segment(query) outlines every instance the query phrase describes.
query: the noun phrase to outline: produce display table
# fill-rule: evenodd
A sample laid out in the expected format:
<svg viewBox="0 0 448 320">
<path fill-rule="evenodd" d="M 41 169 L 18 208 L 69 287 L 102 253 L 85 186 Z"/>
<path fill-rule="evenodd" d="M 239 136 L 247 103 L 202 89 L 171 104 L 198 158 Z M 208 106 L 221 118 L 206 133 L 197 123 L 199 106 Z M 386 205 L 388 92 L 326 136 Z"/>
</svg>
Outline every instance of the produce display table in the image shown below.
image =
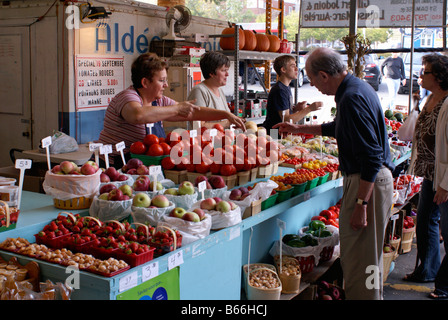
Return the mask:
<svg viewBox="0 0 448 320">
<path fill-rule="evenodd" d="M 93 152 L 89 151 L 89 144 L 80 144 L 77 151 L 57 154 L 51 154 L 50 156 L 52 162 L 59 163 L 66 160 L 68 161 L 72 161 L 78 165 L 82 165 L 90 159 L 93 153 Z M 36 149 L 33 150 L 26 150 L 22 151 L 23 155 L 30 159 L 37 161 L 46 162 L 46 153 L 43 153 Z"/>
<path fill-rule="evenodd" d="M 251 263 L 260 262 L 273 263 L 269 251 L 275 241 L 279 239 L 279 229 L 277 219 L 284 221 L 286 227 L 282 234 L 295 233 L 302 227 L 307 224 L 312 216 L 334 204 L 342 197 L 342 178 L 325 183 L 300 195 L 291 198 L 242 221 L 240 224 L 214 232 L 208 236 L 148 262 L 111 277 L 104 277 L 88 272 L 80 271 L 79 289 L 74 289 L 71 299 L 91 299 L 110 300 L 127 299 L 132 295 L 127 295 L 128 291 L 133 291 L 132 299 L 149 299 L 144 293 L 149 291 L 158 278 L 151 278 L 155 274 L 160 277 L 170 271 L 179 287 L 179 299 L 228 300 L 242 300 L 242 266 L 250 261 Z M 34 243 L 34 234 L 41 230 L 48 222 L 56 217 L 62 210 L 54 208 L 51 196 L 23 191 L 21 211 L 16 229 L 0 233 L 0 242 L 9 237 L 22 237 Z M 38 260 L 41 270 L 42 280 L 50 279 L 55 282 L 64 282 L 69 275 L 64 267 Z M 1 256 L 7 260 L 14 255 L 5 251 L 0 251 Z M 17 255 L 19 261 L 23 264 L 33 259 Z M 294 169 L 280 167 L 277 176 Z M 88 210 L 70 211 L 75 214 L 88 215 Z"/>
</svg>

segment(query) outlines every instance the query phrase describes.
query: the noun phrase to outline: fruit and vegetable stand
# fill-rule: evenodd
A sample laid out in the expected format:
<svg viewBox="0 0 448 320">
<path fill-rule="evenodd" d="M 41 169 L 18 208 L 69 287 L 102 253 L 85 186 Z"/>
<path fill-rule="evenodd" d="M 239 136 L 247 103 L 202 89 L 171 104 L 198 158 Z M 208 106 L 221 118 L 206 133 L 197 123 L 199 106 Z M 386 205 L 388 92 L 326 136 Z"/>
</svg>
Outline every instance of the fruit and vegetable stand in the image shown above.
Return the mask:
<svg viewBox="0 0 448 320">
<path fill-rule="evenodd" d="M 104 276 L 85 271 L 80 271 L 79 288 L 74 290 L 71 299 L 100 299 L 104 300 L 149 298 L 157 282 L 161 283 L 169 282 L 173 289 L 164 295 L 173 293 L 167 298 L 192 299 L 220 299 L 239 300 L 245 298 L 242 289 L 242 266 L 248 263 L 270 261 L 269 251 L 273 242 L 279 239 L 278 221 L 284 221 L 283 233 L 296 233 L 298 229 L 307 224 L 312 216 L 335 204 L 342 196 L 342 178 L 330 181 L 275 205 L 243 220 L 237 225 L 212 232 L 206 237 L 190 243 L 141 265 L 136 266 L 112 276 Z M 15 229 L 0 233 L 0 243 L 9 238 L 22 238 L 35 243 L 35 234 L 60 214 L 61 210 L 54 207 L 52 197 L 47 195 L 23 191 L 20 219 Z M 64 282 L 69 275 L 66 267 L 53 263 L 37 260 L 40 266 L 42 280 L 49 279 L 55 282 Z M 36 259 L 1 250 L 0 255 L 6 260 L 15 255 L 22 264 Z M 86 210 L 71 210 L 70 213 L 86 216 L 90 213 Z M 278 173 L 293 172 L 292 168 L 280 167 Z M 255 181 L 264 181 L 268 178 L 260 178 Z M 303 280 L 302 289 L 307 285 Z M 167 278 L 164 282 L 158 279 Z M 147 294 L 142 296 L 142 292 Z"/>
</svg>

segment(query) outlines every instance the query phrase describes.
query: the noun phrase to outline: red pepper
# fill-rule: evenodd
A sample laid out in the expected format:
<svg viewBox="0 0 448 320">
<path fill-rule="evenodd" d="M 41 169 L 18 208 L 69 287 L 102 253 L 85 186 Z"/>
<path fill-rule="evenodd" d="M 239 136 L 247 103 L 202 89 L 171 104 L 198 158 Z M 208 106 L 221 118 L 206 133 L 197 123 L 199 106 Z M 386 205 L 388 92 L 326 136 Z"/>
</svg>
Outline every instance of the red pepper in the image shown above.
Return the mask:
<svg viewBox="0 0 448 320">
<path fill-rule="evenodd" d="M 336 219 L 337 217 L 335 212 L 331 210 L 325 210 L 321 211 L 319 215 L 324 217 L 328 220 L 329 219 Z"/>
<path fill-rule="evenodd" d="M 313 220 L 319 220 L 325 223 L 326 225 L 327 219 L 325 217 L 321 216 L 314 216 L 310 219 Z"/>
<path fill-rule="evenodd" d="M 339 228 L 339 224 L 333 219 L 328 219 L 326 225 L 331 225 L 335 227 Z"/>
</svg>

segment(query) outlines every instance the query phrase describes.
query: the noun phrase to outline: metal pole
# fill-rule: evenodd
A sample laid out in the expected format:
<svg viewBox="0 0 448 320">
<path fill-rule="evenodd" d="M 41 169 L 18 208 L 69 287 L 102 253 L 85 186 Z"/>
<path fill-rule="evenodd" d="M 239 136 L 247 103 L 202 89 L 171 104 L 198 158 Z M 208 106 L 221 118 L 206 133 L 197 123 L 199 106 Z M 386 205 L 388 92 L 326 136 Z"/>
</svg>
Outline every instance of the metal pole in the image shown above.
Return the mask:
<svg viewBox="0 0 448 320">
<path fill-rule="evenodd" d="M 410 62 L 410 77 L 409 90 L 408 109 L 408 114 L 412 113 L 411 112 L 412 103 L 413 87 L 413 64 L 414 44 L 415 23 L 415 0 L 413 0 L 412 5 L 412 22 L 411 27 L 412 25 L 411 36 L 411 41 Z"/>
</svg>

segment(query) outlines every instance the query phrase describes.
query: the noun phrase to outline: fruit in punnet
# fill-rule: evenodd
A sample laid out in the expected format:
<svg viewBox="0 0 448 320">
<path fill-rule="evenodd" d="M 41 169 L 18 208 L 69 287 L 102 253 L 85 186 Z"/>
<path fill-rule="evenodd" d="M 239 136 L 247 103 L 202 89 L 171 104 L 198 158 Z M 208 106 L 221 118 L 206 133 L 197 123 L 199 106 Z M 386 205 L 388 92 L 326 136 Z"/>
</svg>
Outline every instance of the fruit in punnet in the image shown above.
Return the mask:
<svg viewBox="0 0 448 320">
<path fill-rule="evenodd" d="M 124 181 L 128 180 L 128 176 L 127 176 L 124 174 L 119 174 L 116 180 L 117 181 Z"/>
<path fill-rule="evenodd" d="M 128 196 L 131 197 L 132 197 L 133 190 L 131 186 L 124 184 L 125 185 L 121 185 L 118 189 L 120 189 L 123 193 L 123 194 Z"/>
<path fill-rule="evenodd" d="M 134 181 L 133 185 L 133 189 L 136 191 L 148 191 L 149 189 L 150 181 L 149 177 L 145 176 L 140 176 Z M 140 178 L 141 177 L 143 178 Z"/>
<path fill-rule="evenodd" d="M 162 159 L 161 164 L 162 168 L 165 170 L 170 170 L 175 168 L 175 163 L 172 159 L 171 157 L 166 157 Z"/>
<path fill-rule="evenodd" d="M 158 143 L 150 145 L 146 153 L 146 155 L 153 156 L 162 156 L 164 153 L 162 146 L 159 144 Z"/>
<path fill-rule="evenodd" d="M 115 201 L 122 201 L 124 196 L 122 191 L 119 189 L 114 189 L 110 191 L 108 195 L 108 200 Z"/>
<path fill-rule="evenodd" d="M 113 184 L 106 184 L 101 187 L 99 191 L 101 195 L 102 194 L 105 193 L 109 193 L 111 190 L 116 189 L 117 189 L 117 186 Z"/>
<path fill-rule="evenodd" d="M 198 208 L 193 209 L 195 210 L 191 210 L 194 212 L 199 216 L 200 220 L 203 220 L 205 217 L 205 213 L 202 209 Z"/>
<path fill-rule="evenodd" d="M 63 173 L 68 174 L 72 172 L 77 168 L 77 165 L 74 163 L 70 161 L 63 161 L 60 163 L 60 167 Z"/>
<path fill-rule="evenodd" d="M 223 200 L 216 204 L 216 210 L 221 212 L 226 213 L 230 211 L 231 211 L 231 205 L 228 201 L 224 200 Z"/>
<path fill-rule="evenodd" d="M 132 143 L 130 147 L 130 152 L 134 154 L 143 154 L 146 152 L 147 148 L 143 142 L 139 141 Z"/>
<path fill-rule="evenodd" d="M 183 220 L 188 221 L 195 222 L 199 222 L 200 220 L 199 215 L 194 212 L 186 212 L 182 217 Z"/>
<path fill-rule="evenodd" d="M 172 217 L 182 218 L 183 216 L 186 212 L 186 210 L 181 207 L 177 207 L 175 208 L 171 211 L 169 215 Z"/>
<path fill-rule="evenodd" d="M 111 180 L 112 181 L 117 181 L 118 178 L 120 174 L 114 167 L 110 167 L 105 170 L 105 174 L 107 174 Z"/>
<path fill-rule="evenodd" d="M 99 168 L 97 164 L 93 161 L 87 161 L 86 163 L 82 165 L 80 170 L 82 174 L 87 175 L 91 175 L 97 172 Z"/>
<path fill-rule="evenodd" d="M 158 191 L 163 190 L 163 186 L 162 186 L 161 182 L 157 181 L 158 182 L 152 181 L 151 181 L 149 185 L 149 191 L 153 191 L 154 189 L 154 183 L 156 187 L 155 190 Z"/>
<path fill-rule="evenodd" d="M 230 194 L 229 197 L 229 199 L 234 200 L 239 200 L 241 198 L 242 194 L 241 190 L 239 189 L 233 189 Z"/>
<path fill-rule="evenodd" d="M 168 207 L 169 205 L 169 200 L 163 195 L 156 195 L 152 200 L 151 202 L 152 204 L 153 205 L 160 208 Z"/>
<path fill-rule="evenodd" d="M 215 210 L 217 203 L 214 198 L 209 198 L 202 200 L 200 204 L 200 209 L 207 210 Z"/>
<path fill-rule="evenodd" d="M 136 169 L 143 164 L 142 160 L 141 160 L 137 158 L 131 158 L 126 164 L 127 169 Z"/>
<path fill-rule="evenodd" d="M 51 170 L 52 173 L 57 174 L 64 174 L 64 172 L 62 170 L 60 165 L 58 164 L 59 165 L 55 165 Z"/>
<path fill-rule="evenodd" d="M 143 140 L 143 143 L 148 147 L 154 144 L 159 144 L 160 141 L 158 137 L 154 134 L 149 134 L 145 136 Z"/>
<path fill-rule="evenodd" d="M 175 188 L 168 188 L 170 189 L 166 189 L 164 193 L 164 194 L 171 195 L 178 195 L 178 190 Z"/>
<path fill-rule="evenodd" d="M 221 176 L 211 176 L 208 180 L 213 189 L 220 189 L 226 187 L 226 184 L 224 180 Z"/>
<path fill-rule="evenodd" d="M 140 165 L 137 169 L 136 167 L 136 173 L 139 175 L 148 175 L 149 173 L 149 168 L 145 165 L 144 164 Z"/>
<path fill-rule="evenodd" d="M 179 195 L 190 195 L 194 194 L 195 190 L 194 191 L 194 186 L 191 182 L 187 181 L 184 181 L 179 185 L 178 192 Z"/>
<path fill-rule="evenodd" d="M 139 193 L 137 193 L 133 198 L 133 206 L 138 207 L 148 208 L 151 204 L 151 200 L 148 194 L 141 192 Z"/>
</svg>

